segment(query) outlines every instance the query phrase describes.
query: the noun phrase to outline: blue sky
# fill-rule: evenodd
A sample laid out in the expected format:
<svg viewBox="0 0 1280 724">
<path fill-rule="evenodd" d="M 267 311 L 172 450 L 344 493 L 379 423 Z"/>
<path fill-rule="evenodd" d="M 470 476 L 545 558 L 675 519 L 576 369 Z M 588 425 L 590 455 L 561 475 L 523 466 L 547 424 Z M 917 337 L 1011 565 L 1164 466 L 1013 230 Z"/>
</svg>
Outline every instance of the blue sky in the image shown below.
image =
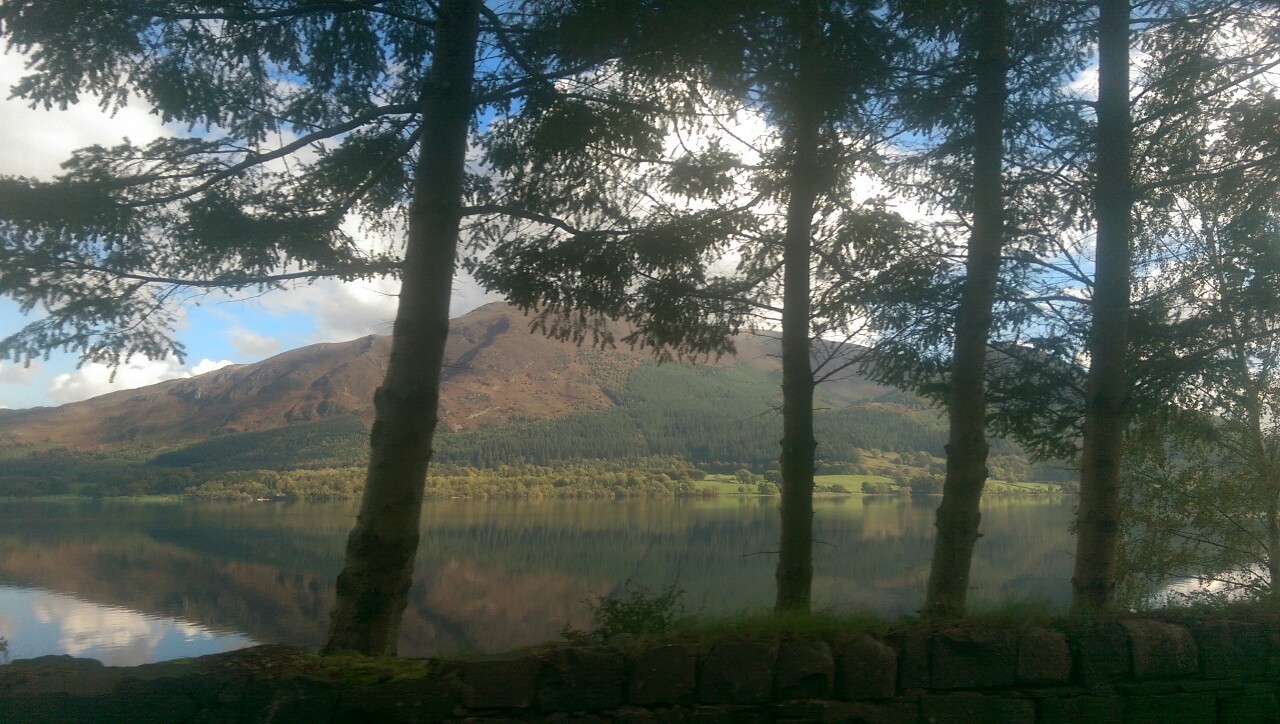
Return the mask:
<svg viewBox="0 0 1280 724">
<path fill-rule="evenodd" d="M 176 338 L 186 346 L 187 359 L 148 360 L 135 358 L 111 376 L 111 371 L 100 365 L 79 366 L 76 354 L 57 352 L 26 367 L 11 361 L 0 362 L 0 407 L 16 408 L 62 404 L 109 392 L 208 371 L 222 364 L 255 362 L 282 351 L 317 342 L 342 341 L 373 333 L 389 334 L 395 310 L 396 282 L 324 282 L 258 296 L 247 294 L 238 299 L 210 294 L 187 306 Z M 89 98 L 65 111 L 28 108 L 24 100 L 0 100 L 0 174 L 51 179 L 72 150 L 97 143 L 114 144 L 126 137 L 139 144 L 165 135 L 179 135 L 183 128 L 167 128 L 141 103 L 132 104 L 112 114 L 99 108 L 95 99 Z M 452 313 L 456 316 L 493 299 L 465 278 L 456 282 Z M 12 334 L 34 318 L 21 315 L 12 300 L 0 299 L 0 337 Z M 23 73 L 23 56 L 12 53 L 0 56 L 0 86 L 7 90 Z"/>
</svg>

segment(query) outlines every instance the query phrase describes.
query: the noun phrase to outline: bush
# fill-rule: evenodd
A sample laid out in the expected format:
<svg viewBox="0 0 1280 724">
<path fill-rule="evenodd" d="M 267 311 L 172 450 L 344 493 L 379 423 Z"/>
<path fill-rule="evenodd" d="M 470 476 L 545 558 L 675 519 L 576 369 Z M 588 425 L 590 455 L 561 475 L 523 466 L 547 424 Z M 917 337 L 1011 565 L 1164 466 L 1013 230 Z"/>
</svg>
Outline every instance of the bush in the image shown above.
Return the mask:
<svg viewBox="0 0 1280 724">
<path fill-rule="evenodd" d="M 764 495 L 777 495 L 781 492 L 779 486 L 775 484 L 767 482 L 760 482 L 757 486 L 757 493 Z"/>
<path fill-rule="evenodd" d="M 657 635 L 670 631 L 675 623 L 684 616 L 684 590 L 673 583 L 655 594 L 643 586 L 632 587 L 626 595 L 602 595 L 594 601 L 588 599 L 584 601 L 591 611 L 593 628 L 590 632 L 584 632 L 567 625 L 561 631 L 562 638 L 575 642 L 605 642 L 619 635 Z M 624 586 L 624 590 L 630 586 L 629 580 Z"/>
<path fill-rule="evenodd" d="M 918 476 L 910 481 L 909 486 L 912 495 L 925 495 L 942 494 L 944 485 L 944 479 L 939 476 L 926 474 Z"/>
</svg>

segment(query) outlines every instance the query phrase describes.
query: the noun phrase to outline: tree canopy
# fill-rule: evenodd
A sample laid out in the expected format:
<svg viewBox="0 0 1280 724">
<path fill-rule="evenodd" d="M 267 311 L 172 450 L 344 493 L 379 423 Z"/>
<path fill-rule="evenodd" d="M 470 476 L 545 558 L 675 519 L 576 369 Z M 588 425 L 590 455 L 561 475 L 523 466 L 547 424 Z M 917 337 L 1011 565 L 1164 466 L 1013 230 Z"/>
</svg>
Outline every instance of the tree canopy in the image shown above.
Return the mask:
<svg viewBox="0 0 1280 724">
<path fill-rule="evenodd" d="M 955 562 L 938 565 L 958 571 L 978 537 L 977 498 L 987 474 L 987 429 L 1015 437 L 1043 457 L 1071 458 L 1083 468 L 1076 607 L 1091 611 L 1112 605 L 1125 439 L 1177 421 L 1220 432 L 1224 450 L 1134 448 L 1175 466 L 1190 490 L 1209 486 L 1193 463 L 1223 464 L 1232 446 L 1252 452 L 1236 464 L 1260 484 L 1269 439 L 1274 306 L 1280 16 L 1270 2 L 1183 0 L 1060 3 L 1035 0 L 742 0 L 607 2 L 603 0 L 294 2 L 0 1 L 0 34 L 31 63 L 13 93 L 37 105 L 64 107 L 91 97 L 108 109 L 141 102 L 181 133 L 149 143 L 78 149 L 56 179 L 0 178 L 0 291 L 38 318 L 0 343 L 0 356 L 24 361 L 59 348 L 105 363 L 183 353 L 174 333 L 178 303 L 208 290 L 258 291 L 324 278 L 400 277 L 402 284 L 391 361 L 377 399 L 364 504 L 350 543 L 329 650 L 392 651 L 413 561 L 426 467 L 435 449 L 436 409 L 452 278 L 459 259 L 482 282 L 539 316 L 546 333 L 607 344 L 606 316 L 633 322 L 632 342 L 663 356 L 727 352 L 733 332 L 756 325 L 783 335 L 783 526 L 778 609 L 808 607 L 814 453 L 814 383 L 852 363 L 951 408 L 951 451 L 940 533 L 953 523 Z M 952 594 L 939 595 L 939 610 L 962 611 L 964 581 L 955 576 Z"/>
</svg>

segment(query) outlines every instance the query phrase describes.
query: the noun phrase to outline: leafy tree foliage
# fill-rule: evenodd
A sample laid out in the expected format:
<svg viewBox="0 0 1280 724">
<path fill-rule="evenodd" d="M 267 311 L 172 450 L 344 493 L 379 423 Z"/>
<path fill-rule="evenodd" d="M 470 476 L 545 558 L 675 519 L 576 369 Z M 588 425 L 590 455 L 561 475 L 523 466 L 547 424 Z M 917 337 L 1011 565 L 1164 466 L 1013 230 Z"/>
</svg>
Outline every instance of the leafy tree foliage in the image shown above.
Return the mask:
<svg viewBox="0 0 1280 724">
<path fill-rule="evenodd" d="M 811 501 L 814 457 L 813 394 L 815 376 L 834 374 L 841 361 L 819 356 L 829 369 L 812 368 L 811 338 L 848 332 L 859 311 L 855 289 L 869 277 L 862 262 L 912 234 L 910 226 L 881 204 L 850 201 L 853 175 L 866 166 L 881 138 L 874 89 L 887 77 L 889 56 L 896 51 L 879 3 L 807 1 L 687 4 L 659 1 L 630 4 L 622 30 L 615 26 L 616 4 L 563 2 L 551 52 L 571 58 L 617 55 L 619 59 L 574 90 L 528 106 L 518 121 L 493 135 L 489 155 L 511 180 L 501 194 L 522 207 L 524 219 L 565 219 L 534 234 L 506 233 L 476 266 L 477 277 L 525 307 L 541 307 L 564 323 L 564 335 L 577 334 L 585 318 L 564 319 L 585 309 L 636 320 L 640 330 L 630 341 L 714 351 L 725 348 L 728 334 L 762 314 L 781 326 L 783 339 L 783 535 L 779 565 L 779 608 L 807 609 L 811 574 Z M 768 125 L 768 132 L 733 149 L 724 139 L 726 119 L 750 116 Z M 613 224 L 608 234 L 583 234 L 577 228 L 600 214 Z M 739 259 L 733 274 L 718 270 L 714 263 L 727 256 Z"/>
<path fill-rule="evenodd" d="M 168 303 L 185 288 L 264 288 L 290 280 L 400 272 L 402 283 L 390 365 L 378 396 L 364 504 L 349 542 L 328 649 L 393 653 L 417 544 L 419 501 L 432 446 L 452 278 L 465 200 L 485 186 L 465 176 L 468 137 L 480 107 L 503 109 L 529 86 L 546 86 L 555 75 L 526 64 L 501 16 L 478 0 L 446 0 L 440 3 L 183 2 L 159 4 L 116 1 L 100 3 L 18 1 L 0 5 L 0 30 L 14 47 L 32 54 L 31 72 L 15 90 L 34 103 L 65 105 L 93 93 L 112 108 L 137 95 L 167 121 L 189 125 L 191 137 L 81 150 L 52 183 L 10 178 L 0 185 L 0 258 L 10 270 L 0 291 L 47 315 L 0 343 L 0 353 L 26 359 L 52 348 L 78 349 L 88 358 L 118 364 L 135 353 L 158 357 L 182 351 L 173 341 Z M 364 251 L 341 227 L 354 219 L 371 231 L 405 238 L 404 250 Z M 482 14 L 488 41 L 502 46 L 476 81 Z"/>
</svg>

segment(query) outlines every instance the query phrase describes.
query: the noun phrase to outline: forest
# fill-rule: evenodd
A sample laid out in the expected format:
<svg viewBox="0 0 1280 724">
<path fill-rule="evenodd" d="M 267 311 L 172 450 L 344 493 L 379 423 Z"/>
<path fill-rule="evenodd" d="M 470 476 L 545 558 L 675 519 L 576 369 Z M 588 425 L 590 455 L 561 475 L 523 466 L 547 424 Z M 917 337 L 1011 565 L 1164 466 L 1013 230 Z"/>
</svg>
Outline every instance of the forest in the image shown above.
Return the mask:
<svg viewBox="0 0 1280 724">
<path fill-rule="evenodd" d="M 587 345 L 626 342 L 667 358 L 728 352 L 735 334 L 755 327 L 781 335 L 780 427 L 759 437 L 722 435 L 723 448 L 687 449 L 686 417 L 647 403 L 668 372 L 657 365 L 627 384 L 633 411 L 467 441 L 469 451 L 551 460 L 556 437 L 599 427 L 609 455 L 675 455 L 777 469 L 781 498 L 775 610 L 785 614 L 810 610 L 816 456 L 844 427 L 912 440 L 912 449 L 945 453 L 933 559 L 922 614 L 937 621 L 964 618 L 973 550 L 982 534 L 979 503 L 1001 445 L 1079 469 L 1072 612 L 1083 615 L 1114 611 L 1126 588 L 1178 577 L 1200 582 L 1196 595 L 1280 601 L 1280 449 L 1277 445 L 1277 362 L 1280 7 L 1258 0 L 534 0 L 166 2 L 9 0 L 0 4 L 0 35 L 30 61 L 14 95 L 47 108 L 94 100 L 112 108 L 137 98 L 188 135 L 76 150 L 57 179 L 0 178 L 0 290 L 34 319 L 0 343 L 0 356 L 23 362 L 60 348 L 104 364 L 181 353 L 179 309 L 200 290 L 246 296 L 316 279 L 399 279 L 391 358 L 375 402 L 360 514 L 350 536 L 326 652 L 394 653 L 432 460 L 449 461 L 450 436 L 435 433 L 451 291 L 456 269 L 537 316 L 542 333 Z M 893 429 L 871 411 L 823 415 L 820 383 L 851 368 L 916 394 L 945 410 L 945 428 Z M 627 320 L 635 332 L 611 341 L 604 320 Z M 198 468 L 193 450 L 163 453 Z"/>
</svg>

